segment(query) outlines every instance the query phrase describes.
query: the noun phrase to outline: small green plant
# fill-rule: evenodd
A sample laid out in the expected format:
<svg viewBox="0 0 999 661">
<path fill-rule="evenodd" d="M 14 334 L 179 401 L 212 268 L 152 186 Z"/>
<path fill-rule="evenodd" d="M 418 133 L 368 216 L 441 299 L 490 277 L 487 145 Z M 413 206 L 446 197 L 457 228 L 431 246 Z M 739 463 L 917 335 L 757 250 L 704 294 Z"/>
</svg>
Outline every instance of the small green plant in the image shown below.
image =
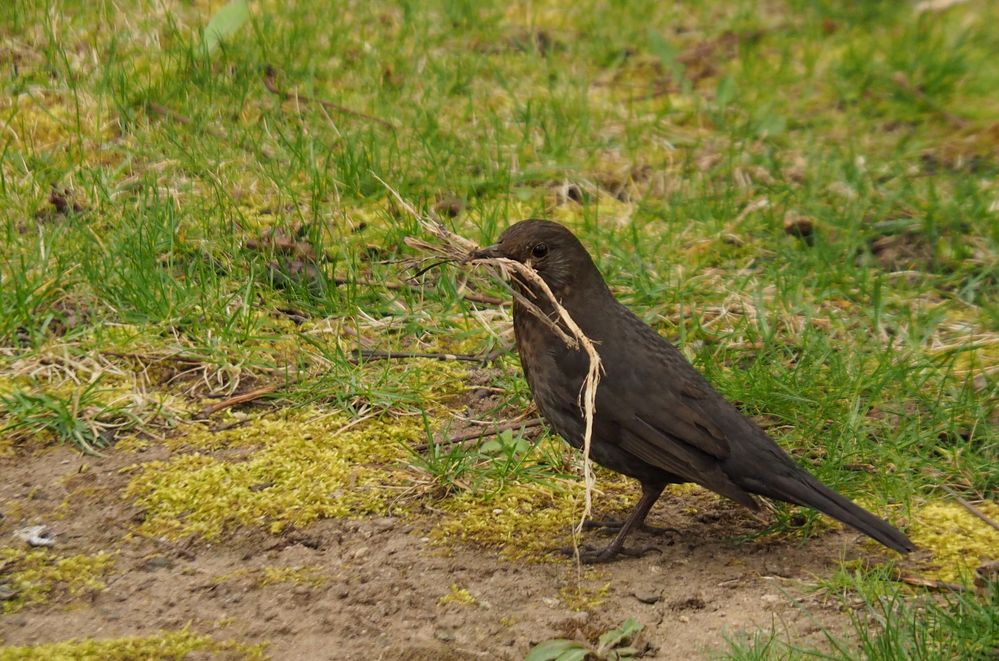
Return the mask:
<svg viewBox="0 0 999 661">
<path fill-rule="evenodd" d="M 69 443 L 89 454 L 99 454 L 97 449 L 106 447 L 112 444 L 118 433 L 139 427 L 144 423 L 128 402 L 107 401 L 107 391 L 99 387 L 100 379 L 95 379 L 80 389 L 65 393 L 44 389 L 40 384 L 30 390 L 17 389 L 5 394 L 0 394 L 0 420 L 7 420 L 0 431 L 11 434 L 20 439 L 46 435 L 59 441 Z"/>
<path fill-rule="evenodd" d="M 583 661 L 587 659 L 595 659 L 601 661 L 616 661 L 636 658 L 640 653 L 633 643 L 643 626 L 634 619 L 629 618 L 615 628 L 601 635 L 595 648 L 579 641 L 567 639 L 554 639 L 542 642 L 532 648 L 525 657 L 525 661 Z"/>
</svg>

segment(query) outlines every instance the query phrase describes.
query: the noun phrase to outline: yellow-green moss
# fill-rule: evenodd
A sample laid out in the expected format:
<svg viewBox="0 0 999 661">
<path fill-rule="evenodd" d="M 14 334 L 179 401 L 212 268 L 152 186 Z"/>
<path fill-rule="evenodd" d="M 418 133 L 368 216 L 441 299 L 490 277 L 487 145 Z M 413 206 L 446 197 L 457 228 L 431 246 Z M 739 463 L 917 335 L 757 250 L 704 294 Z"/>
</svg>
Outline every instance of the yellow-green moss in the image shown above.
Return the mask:
<svg viewBox="0 0 999 661">
<path fill-rule="evenodd" d="M 176 538 L 194 535 L 210 539 L 238 525 L 262 527 L 276 533 L 288 526 L 302 527 L 320 518 L 357 516 L 385 512 L 397 486 L 407 477 L 400 461 L 407 455 L 403 444 L 411 444 L 423 436 L 422 421 L 414 417 L 366 421 L 344 430 L 346 419 L 339 416 L 320 416 L 316 410 L 305 410 L 281 417 L 265 417 L 248 426 L 215 434 L 203 428 L 185 437 L 187 444 L 212 449 L 230 448 L 249 449 L 231 457 L 195 453 L 143 464 L 125 491 L 146 514 L 139 532 Z"/>
<path fill-rule="evenodd" d="M 7 106 L 16 108 L 12 134 L 15 140 L 13 145 L 15 149 L 23 149 L 28 152 L 46 150 L 73 139 L 77 129 L 72 108 L 56 98 L 35 98 L 28 94 L 23 94 L 11 100 Z"/>
<path fill-rule="evenodd" d="M 262 568 L 257 583 L 259 587 L 284 583 L 298 585 L 306 585 L 317 587 L 325 583 L 329 580 L 328 576 L 324 575 L 320 569 L 315 567 L 285 567 L 270 566 Z"/>
<path fill-rule="evenodd" d="M 552 559 L 551 550 L 569 545 L 573 525 L 577 523 L 582 510 L 583 487 L 580 483 L 566 482 L 563 487 L 529 482 L 507 484 L 498 493 L 478 492 L 461 492 L 436 506 L 448 514 L 429 534 L 436 543 L 469 543 L 500 549 L 500 556 L 510 559 Z M 601 517 L 624 512 L 635 505 L 635 487 L 624 477 L 600 471 L 597 483 L 601 493 L 594 496 L 594 509 Z"/>
<path fill-rule="evenodd" d="M 999 559 L 999 532 L 969 512 L 959 504 L 947 502 L 931 502 L 914 511 L 910 526 L 910 536 L 917 546 L 931 551 L 933 566 L 928 573 L 938 578 L 949 581 L 957 581 L 973 576 L 975 570 L 985 559 Z M 995 520 L 999 520 L 999 504 L 986 502 L 976 505 L 984 514 Z"/>
<path fill-rule="evenodd" d="M 267 658 L 265 644 L 250 645 L 229 641 L 216 641 L 210 636 L 193 633 L 184 629 L 179 631 L 161 633 L 151 636 L 142 636 L 107 639 L 86 639 L 26 646 L 16 646 L 0 647 L 0 661 L 6 661 L 38 659 L 48 661 L 133 661 L 137 659 L 162 660 L 175 659 L 180 660 L 195 652 L 225 654 L 227 658 L 239 658 L 249 660 L 262 660 Z"/>
<path fill-rule="evenodd" d="M 463 605 L 474 605 L 478 603 L 474 596 L 465 588 L 461 587 L 457 584 L 451 584 L 449 591 L 438 599 L 438 605 L 443 606 L 451 603 L 455 603 Z"/>
<path fill-rule="evenodd" d="M 46 602 L 58 597 L 74 599 L 89 591 L 98 591 L 106 588 L 103 580 L 113 567 L 113 559 L 109 553 L 60 557 L 49 550 L 28 550 L 6 547 L 0 549 L 0 582 L 7 584 L 16 593 L 13 599 L 0 602 L 0 612 L 9 613 L 15 612 L 25 607 Z"/>
<path fill-rule="evenodd" d="M 567 585 L 560 589 L 560 596 L 562 600 L 570 610 L 579 611 L 592 610 L 601 605 L 606 599 L 610 589 L 610 582 L 596 587 L 592 587 L 578 584 Z"/>
</svg>

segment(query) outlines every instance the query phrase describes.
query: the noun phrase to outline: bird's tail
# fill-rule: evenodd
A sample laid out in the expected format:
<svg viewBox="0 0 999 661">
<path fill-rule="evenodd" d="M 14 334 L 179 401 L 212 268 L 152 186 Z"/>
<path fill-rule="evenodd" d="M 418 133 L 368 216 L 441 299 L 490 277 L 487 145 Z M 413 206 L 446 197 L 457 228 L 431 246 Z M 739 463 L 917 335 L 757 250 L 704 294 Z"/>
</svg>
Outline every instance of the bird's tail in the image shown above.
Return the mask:
<svg viewBox="0 0 999 661">
<path fill-rule="evenodd" d="M 915 546 L 907 536 L 885 521 L 869 512 L 825 485 L 816 478 L 803 470 L 797 470 L 794 474 L 779 477 L 771 482 L 766 490 L 757 491 L 763 495 L 813 508 L 861 532 L 888 547 L 902 553 L 907 553 L 914 550 Z"/>
</svg>

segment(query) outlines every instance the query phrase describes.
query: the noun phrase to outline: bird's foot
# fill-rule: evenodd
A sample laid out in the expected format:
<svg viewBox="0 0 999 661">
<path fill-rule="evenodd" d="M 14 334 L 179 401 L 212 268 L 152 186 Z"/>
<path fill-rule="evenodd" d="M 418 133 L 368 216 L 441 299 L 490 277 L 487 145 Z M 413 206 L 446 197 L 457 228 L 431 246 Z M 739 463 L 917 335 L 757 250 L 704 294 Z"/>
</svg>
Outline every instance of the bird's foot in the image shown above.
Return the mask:
<svg viewBox="0 0 999 661">
<path fill-rule="evenodd" d="M 624 526 L 624 521 L 618 520 L 593 520 L 589 519 L 583 522 L 584 529 L 601 529 L 613 531 L 619 530 Z M 680 531 L 674 528 L 653 526 L 643 522 L 636 527 L 644 533 L 659 535 L 672 534 L 679 534 Z"/>
<path fill-rule="evenodd" d="M 653 551 L 661 553 L 661 549 L 652 546 L 640 548 L 616 547 L 612 544 L 602 549 L 597 549 L 587 545 L 578 548 L 578 557 L 583 564 L 598 564 L 612 562 L 622 556 L 627 557 L 642 557 L 646 554 Z M 562 554 L 571 557 L 576 557 L 576 549 L 572 547 L 566 547 L 556 550 Z"/>
</svg>

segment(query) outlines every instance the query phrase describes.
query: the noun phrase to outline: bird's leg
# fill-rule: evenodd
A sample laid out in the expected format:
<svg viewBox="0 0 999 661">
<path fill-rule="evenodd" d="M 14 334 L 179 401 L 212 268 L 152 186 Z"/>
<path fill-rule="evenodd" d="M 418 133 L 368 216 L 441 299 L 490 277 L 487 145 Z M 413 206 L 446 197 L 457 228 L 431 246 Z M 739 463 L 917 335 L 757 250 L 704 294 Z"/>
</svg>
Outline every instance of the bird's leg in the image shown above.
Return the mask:
<svg viewBox="0 0 999 661">
<path fill-rule="evenodd" d="M 652 506 L 661 494 L 664 488 L 653 486 L 647 487 L 643 484 L 643 499 L 646 491 L 654 491 L 655 495 L 641 512 L 640 517 L 636 525 L 638 529 L 646 533 L 655 534 L 678 533 L 678 529 L 665 527 L 653 526 L 646 523 L 647 516 L 650 511 Z M 587 529 L 601 529 L 617 531 L 621 530 L 627 522 L 627 520 L 612 519 L 602 520 L 587 519 L 583 523 L 583 527 Z M 635 511 L 644 504 L 640 501 Z"/>
<path fill-rule="evenodd" d="M 626 521 L 617 519 L 599 520 L 587 519 L 582 526 L 586 529 L 600 529 L 612 531 L 619 531 L 624 525 Z M 675 534 L 680 532 L 677 528 L 654 526 L 643 521 L 636 524 L 636 529 L 646 533 L 656 535 Z"/>
<path fill-rule="evenodd" d="M 651 508 L 663 491 L 664 485 L 650 485 L 642 484 L 642 495 L 634 510 L 621 525 L 617 534 L 608 546 L 599 551 L 593 550 L 581 551 L 580 556 L 581 561 L 588 564 L 607 562 L 611 561 L 618 555 L 641 556 L 651 548 L 636 550 L 624 548 L 624 540 L 635 527 L 643 523 Z"/>
</svg>

